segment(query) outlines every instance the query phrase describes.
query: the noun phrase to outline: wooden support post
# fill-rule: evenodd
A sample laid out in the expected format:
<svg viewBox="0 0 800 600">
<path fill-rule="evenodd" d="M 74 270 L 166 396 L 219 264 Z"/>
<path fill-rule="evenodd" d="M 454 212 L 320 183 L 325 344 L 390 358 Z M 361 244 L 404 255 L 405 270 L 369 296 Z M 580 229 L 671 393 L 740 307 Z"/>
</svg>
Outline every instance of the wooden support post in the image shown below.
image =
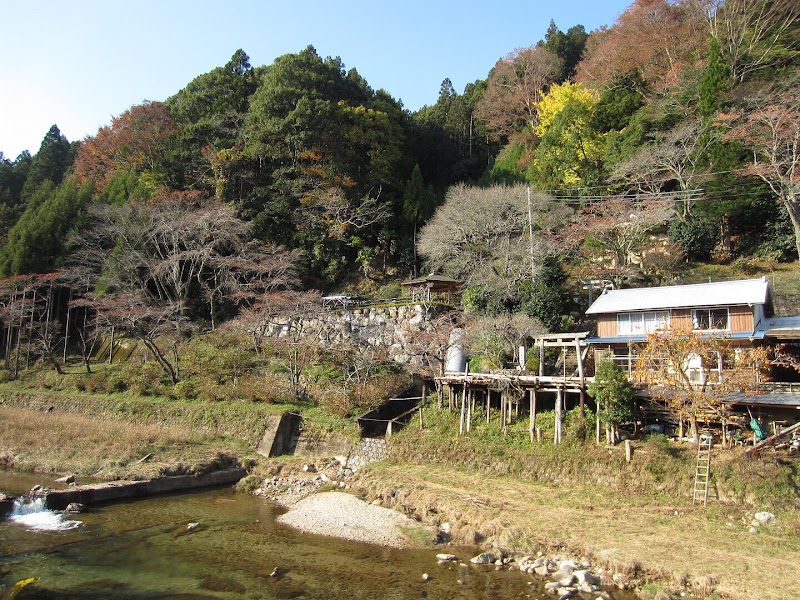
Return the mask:
<svg viewBox="0 0 800 600">
<path fill-rule="evenodd" d="M 535 430 L 536 409 L 536 405 L 535 388 L 529 389 L 529 400 L 530 404 L 529 419 L 529 426 L 530 440 L 532 444 L 534 442 Z"/>
<path fill-rule="evenodd" d="M 419 429 L 422 430 L 424 429 L 423 408 L 421 405 L 419 408 Z"/>
<path fill-rule="evenodd" d="M 392 422 L 390 419 L 387 423 L 386 432 L 386 438 L 390 438 L 392 435 Z"/>
<path fill-rule="evenodd" d="M 580 380 L 580 414 L 582 421 L 585 417 L 585 380 L 583 364 L 583 359 L 580 346 L 580 341 L 576 336 L 575 341 L 575 345 L 578 367 L 578 372 Z"/>
<path fill-rule="evenodd" d="M 632 461 L 632 456 L 633 452 L 632 445 L 630 440 L 625 440 L 625 446 L 626 462 L 629 462 L 628 463 Z"/>
<path fill-rule="evenodd" d="M 470 392 L 471 408 L 471 414 L 475 413 L 477 401 L 478 391 L 474 389 L 473 388 Z"/>
<path fill-rule="evenodd" d="M 472 413 L 473 399 L 474 391 L 470 389 L 469 394 L 467 401 L 467 407 L 466 426 L 466 430 L 468 434 L 471 430 L 471 421 Z"/>
<path fill-rule="evenodd" d="M 464 391 L 462 394 L 461 409 L 460 413 L 459 428 L 459 436 L 463 435 L 464 431 L 465 412 L 466 396 L 466 384 L 464 384 Z"/>
<path fill-rule="evenodd" d="M 632 363 L 633 365 L 632 356 L 632 346 L 631 342 L 628 342 L 628 378 L 632 380 L 632 369 L 633 371 Z"/>
<path fill-rule="evenodd" d="M 539 342 L 540 346 L 540 352 L 539 375 L 540 377 L 544 376 L 544 362 L 545 364 L 544 357 L 545 353 L 544 352 L 544 340 L 540 338 Z"/>
<path fill-rule="evenodd" d="M 486 393 L 486 421 L 487 425 L 490 424 L 490 394 L 487 388 Z"/>
<path fill-rule="evenodd" d="M 562 440 L 562 415 L 563 389 L 558 387 L 556 398 L 555 417 L 555 421 L 554 444 L 560 444 Z"/>
<path fill-rule="evenodd" d="M 540 428 L 536 428 L 536 435 L 537 443 L 541 443 L 542 441 L 542 429 Z"/>
</svg>

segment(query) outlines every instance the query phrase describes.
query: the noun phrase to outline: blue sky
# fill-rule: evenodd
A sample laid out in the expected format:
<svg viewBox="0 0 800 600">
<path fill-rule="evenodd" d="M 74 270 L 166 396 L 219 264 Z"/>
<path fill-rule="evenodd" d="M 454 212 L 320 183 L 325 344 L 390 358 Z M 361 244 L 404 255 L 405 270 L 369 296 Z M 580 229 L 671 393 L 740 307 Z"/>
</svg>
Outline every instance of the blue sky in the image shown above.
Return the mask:
<svg viewBox="0 0 800 600">
<path fill-rule="evenodd" d="M 468 83 L 484 78 L 496 61 L 516 48 L 530 46 L 543 37 L 552 18 L 563 32 L 578 23 L 590 31 L 602 25 L 611 25 L 633 0 L 491 1 L 412 0 L 389 2 L 381 0 L 294 1 L 194 0 L 34 0 L 30 3 L 6 3 L 0 16 L 0 41 L 4 50 L 0 68 L 0 151 L 13 160 L 23 149 L 35 154 L 47 130 L 55 123 L 71 142 L 86 137 L 132 106 L 146 100 L 165 100 L 198 75 L 225 64 L 238 48 L 246 50 L 254 66 L 272 63 L 278 55 L 299 51 L 312 43 L 321 56 L 340 56 L 347 68 L 355 67 L 374 89 L 383 88 L 412 111 L 435 102 L 442 79 L 449 77 L 460 93 Z"/>
</svg>

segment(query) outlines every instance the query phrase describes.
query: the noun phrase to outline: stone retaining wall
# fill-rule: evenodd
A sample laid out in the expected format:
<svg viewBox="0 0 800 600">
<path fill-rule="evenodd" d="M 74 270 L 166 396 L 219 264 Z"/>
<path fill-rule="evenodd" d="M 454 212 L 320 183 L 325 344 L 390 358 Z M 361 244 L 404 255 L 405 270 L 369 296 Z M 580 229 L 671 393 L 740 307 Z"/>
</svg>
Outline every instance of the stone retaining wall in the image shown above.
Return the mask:
<svg viewBox="0 0 800 600">
<path fill-rule="evenodd" d="M 369 463 L 385 459 L 387 455 L 387 441 L 382 438 L 364 438 L 356 442 L 345 436 L 334 433 L 315 433 L 309 434 L 304 431 L 301 435 L 294 452 L 295 456 L 302 456 L 315 459 L 326 458 L 334 458 L 341 464 L 343 468 L 355 471 Z"/>
<path fill-rule="evenodd" d="M 301 332 L 303 338 L 316 341 L 323 347 L 333 347 L 347 342 L 366 347 L 384 347 L 388 349 L 390 359 L 401 364 L 415 365 L 416 359 L 409 351 L 408 344 L 415 334 L 431 330 L 430 321 L 445 310 L 441 306 L 410 305 L 361 308 L 338 311 L 327 311 L 313 318 L 289 319 L 286 323 L 272 326 L 268 335 L 281 338 Z"/>
<path fill-rule="evenodd" d="M 367 464 L 385 459 L 388 454 L 387 443 L 385 439 L 381 438 L 363 438 L 360 442 L 355 445 L 352 450 L 348 461 L 345 467 L 355 471 Z"/>
</svg>

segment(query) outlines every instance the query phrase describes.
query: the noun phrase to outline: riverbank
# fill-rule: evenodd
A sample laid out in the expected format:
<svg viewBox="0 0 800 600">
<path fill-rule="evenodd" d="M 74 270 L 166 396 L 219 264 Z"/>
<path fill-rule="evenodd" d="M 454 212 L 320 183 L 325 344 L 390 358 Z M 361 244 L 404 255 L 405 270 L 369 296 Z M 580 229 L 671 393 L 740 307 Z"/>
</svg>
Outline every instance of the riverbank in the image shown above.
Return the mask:
<svg viewBox="0 0 800 600">
<path fill-rule="evenodd" d="M 596 568 L 604 585 L 637 592 L 637 596 L 650 600 L 705 598 L 784 600 L 800 596 L 800 586 L 791 575 L 800 556 L 800 521 L 796 512 L 779 510 L 775 521 L 753 527 L 755 509 L 741 504 L 713 504 L 709 507 L 693 506 L 683 498 L 652 497 L 639 494 L 616 495 L 598 486 L 592 488 L 574 482 L 557 485 L 527 482 L 513 477 L 390 460 L 366 466 L 350 477 L 341 480 L 335 466 L 304 464 L 293 458 L 275 458 L 259 466 L 277 474 L 265 478 L 254 493 L 290 507 L 311 497 L 323 507 L 327 490 L 344 489 L 363 501 L 361 505 L 389 508 L 438 533 L 426 541 L 444 550 L 449 546 L 474 547 L 511 560 L 512 569 L 525 556 L 544 556 L 556 561 L 570 560 Z M 334 505 L 330 507 L 328 535 L 350 538 L 351 533 Z"/>
<path fill-rule="evenodd" d="M 452 433 L 435 433 L 433 415 L 427 415 L 425 432 L 404 431 L 392 438 L 390 459 L 364 468 L 345 478 L 334 461 L 283 457 L 276 459 L 257 458 L 249 444 L 182 426 L 163 426 L 133 418 L 97 418 L 60 411 L 55 398 L 50 411 L 0 406 L 0 459 L 6 466 L 47 474 L 53 478 L 78 472 L 81 482 L 205 472 L 230 463 L 247 465 L 254 477 L 243 487 L 262 490 L 262 497 L 290 504 L 319 491 L 347 491 L 371 505 L 394 510 L 439 533 L 447 524 L 448 543 L 502 552 L 506 556 L 582 557 L 637 589 L 642 598 L 663 600 L 689 594 L 696 598 L 760 598 L 773 600 L 800 597 L 800 585 L 791 576 L 800 556 L 800 517 L 790 498 L 774 497 L 776 507 L 759 504 L 772 490 L 791 488 L 791 468 L 775 458 L 741 464 L 735 454 L 719 458 L 720 483 L 740 481 L 726 472 L 744 468 L 752 486 L 738 491 L 734 484 L 723 488 L 725 502 L 715 501 L 707 508 L 690 505 L 691 451 L 676 446 L 637 444 L 632 465 L 626 465 L 620 449 L 587 446 L 533 447 L 510 436 L 497 438 L 495 446 L 480 442 L 477 429 L 470 438 L 453 439 Z M 753 513 L 768 508 L 778 515 L 774 522 L 751 532 Z M 782 475 L 790 479 L 772 485 L 768 478 Z"/>
</svg>

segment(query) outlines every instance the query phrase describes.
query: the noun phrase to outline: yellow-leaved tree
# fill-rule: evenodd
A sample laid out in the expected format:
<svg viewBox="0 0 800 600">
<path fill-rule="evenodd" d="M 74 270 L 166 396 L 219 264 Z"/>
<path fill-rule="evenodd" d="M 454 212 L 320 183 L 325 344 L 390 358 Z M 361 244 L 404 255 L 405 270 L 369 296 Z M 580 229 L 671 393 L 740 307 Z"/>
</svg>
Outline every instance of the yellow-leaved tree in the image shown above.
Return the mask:
<svg viewBox="0 0 800 600">
<path fill-rule="evenodd" d="M 539 189 L 560 189 L 585 187 L 598 183 L 602 175 L 606 135 L 597 131 L 591 124 L 600 97 L 598 93 L 580 84 L 566 83 L 551 86 L 536 106 L 538 120 L 534 131 L 540 142 L 528 173 L 529 178 Z"/>
</svg>

